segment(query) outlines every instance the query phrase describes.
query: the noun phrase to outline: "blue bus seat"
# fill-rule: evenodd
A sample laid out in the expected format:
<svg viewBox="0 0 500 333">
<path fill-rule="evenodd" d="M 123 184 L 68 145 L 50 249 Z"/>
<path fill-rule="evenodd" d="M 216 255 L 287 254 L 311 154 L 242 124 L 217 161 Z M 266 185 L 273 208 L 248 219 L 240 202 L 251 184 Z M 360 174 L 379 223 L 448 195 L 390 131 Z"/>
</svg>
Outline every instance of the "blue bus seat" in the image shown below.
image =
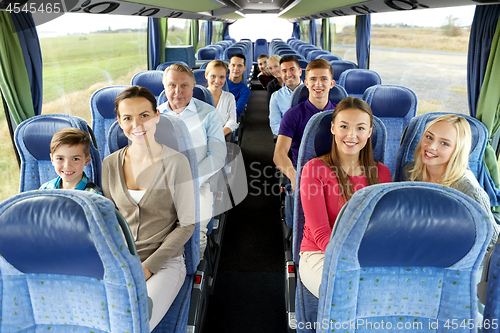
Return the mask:
<svg viewBox="0 0 500 333">
<path fill-rule="evenodd" d="M 485 308 L 483 314 L 483 332 L 489 333 L 498 332 L 498 325 L 493 325 L 500 317 L 500 299 L 498 295 L 500 291 L 500 279 L 498 278 L 500 274 L 500 244 L 498 240 L 492 252 L 489 262 L 487 284 Z M 486 327 L 486 323 L 488 323 L 488 327 Z"/>
<path fill-rule="evenodd" d="M 383 331 L 405 332 L 428 331 L 443 331 L 446 323 L 480 323 L 481 317 L 478 310 L 477 287 L 480 269 L 492 231 L 488 226 L 488 215 L 473 199 L 456 190 L 437 184 L 418 182 L 406 182 L 374 185 L 357 191 L 346 205 L 337 219 L 325 254 L 323 275 L 318 306 L 318 315 L 313 318 L 321 323 L 329 322 L 315 332 L 329 332 L 343 324 L 354 322 L 360 324 L 352 331 L 370 331 L 369 322 Z M 462 332 L 477 332 L 477 325 L 472 329 L 457 328 Z"/>
<path fill-rule="evenodd" d="M 162 90 L 164 89 L 162 81 L 164 72 L 160 70 L 150 70 L 146 71 L 142 71 L 134 75 L 131 80 L 131 85 L 135 85 L 147 88 L 154 94 L 157 100 Z"/>
<path fill-rule="evenodd" d="M 427 123 L 447 113 L 433 112 L 415 116 L 410 122 L 401 139 L 401 144 L 398 149 L 397 153 L 394 177 L 394 181 L 402 181 L 402 172 L 405 165 L 409 162 L 414 160 L 413 155 L 417 145 L 424 133 L 425 129 Z M 488 140 L 488 132 L 484 124 L 472 117 L 467 115 L 457 114 L 467 119 L 471 128 L 472 138 L 471 149 L 469 157 L 469 168 L 474 174 L 483 188 L 485 188 L 484 182 L 486 178 L 490 177 L 488 173 L 485 169 L 483 160 L 484 154 Z"/>
<path fill-rule="evenodd" d="M 204 63 L 200 66 L 199 70 L 200 68 L 200 70 L 203 69 L 207 69 L 205 68 L 209 65 L 207 64 L 211 61 L 208 61 Z M 224 60 L 224 61 L 229 68 L 229 62 L 228 60 Z"/>
<path fill-rule="evenodd" d="M 104 333 L 109 332 L 149 332 L 148 307 L 146 284 L 141 262 L 135 248 L 131 233 L 126 222 L 116 210 L 112 201 L 102 196 L 84 191 L 64 190 L 27 191 L 0 203 L 0 283 L 0 297 L 3 309 L 0 313 L 0 332 L 35 332 L 47 331 L 59 333 L 71 331 Z"/>
<path fill-rule="evenodd" d="M 342 58 L 340 56 L 331 54 L 321 54 L 316 58 L 319 59 L 324 59 L 330 62 L 334 60 L 342 60 Z"/>
<path fill-rule="evenodd" d="M 257 61 L 257 58 L 262 54 L 266 54 L 267 56 L 269 52 L 268 43 L 266 39 L 256 39 L 254 46 L 254 57 L 253 61 Z"/>
<path fill-rule="evenodd" d="M 337 83 L 345 88 L 349 96 L 357 97 L 361 99 L 366 89 L 372 86 L 383 84 L 380 75 L 376 72 L 371 70 L 365 69 L 349 69 L 342 72 Z"/>
<path fill-rule="evenodd" d="M 327 51 L 323 50 L 311 50 L 307 55 L 306 59 L 309 61 L 315 60 L 320 55 L 330 55 L 331 53 Z"/>
<path fill-rule="evenodd" d="M 410 122 L 412 118 L 416 115 L 418 100 L 416 94 L 410 89 L 402 86 L 388 85 L 376 85 L 366 89 L 363 98 L 370 106 L 374 115 L 380 118 L 386 126 L 388 135 L 387 139 L 386 154 L 386 165 L 390 170 L 393 176 L 396 167 L 397 153 L 403 132 Z"/>
<path fill-rule="evenodd" d="M 345 60 L 331 60 L 330 63 L 332 67 L 334 75 L 334 79 L 337 83 L 342 72 L 348 69 L 358 69 L 358 65 L 353 62 Z"/>
<path fill-rule="evenodd" d="M 90 104 L 92 117 L 92 127 L 96 139 L 100 157 L 101 157 L 101 161 L 110 154 L 106 141 L 110 126 L 115 122 L 117 116 L 115 108 L 115 98 L 124 90 L 130 86 L 108 86 L 110 87 L 105 87 L 98 90 L 93 93 L 90 100 Z"/>
<path fill-rule="evenodd" d="M 300 85 L 293 91 L 291 105 L 292 107 L 302 102 L 307 100 L 309 96 L 309 90 L 304 84 Z M 337 104 L 343 99 L 348 96 L 348 95 L 344 88 L 340 85 L 336 85 L 329 91 L 329 100 L 333 103 Z"/>
<path fill-rule="evenodd" d="M 229 60 L 232 55 L 238 53 L 245 55 L 246 58 L 247 54 L 246 50 L 243 45 L 232 45 L 224 50 L 223 59 L 225 60 Z M 248 63 L 250 59 L 247 58 L 247 61 Z"/>
<path fill-rule="evenodd" d="M 157 70 L 159 70 L 164 71 L 166 68 L 175 63 L 179 63 L 184 65 L 190 68 L 192 68 L 186 62 L 182 61 L 168 61 L 158 65 L 156 69 Z"/>
<path fill-rule="evenodd" d="M 211 105 L 214 106 L 214 102 L 213 97 L 209 90 L 205 87 L 201 85 L 196 84 L 193 90 L 193 97 Z M 167 102 L 167 98 L 165 93 L 166 92 L 162 91 L 158 99 L 158 105 L 160 105 L 166 102 Z"/>
<path fill-rule="evenodd" d="M 179 62 L 181 61 L 187 64 L 188 67 L 193 68 L 195 67 L 196 60 L 195 57 L 194 49 L 192 45 L 188 45 L 182 46 L 165 46 L 165 62 Z"/>
<path fill-rule="evenodd" d="M 219 51 L 215 48 L 209 47 L 203 47 L 198 50 L 197 57 L 198 60 L 212 60 L 219 59 L 220 57 Z"/>
<path fill-rule="evenodd" d="M 331 150 L 333 138 L 331 131 L 331 125 L 333 110 L 318 113 L 311 118 L 305 128 L 299 152 L 297 164 L 297 169 L 296 188 L 300 189 L 300 179 L 303 167 L 310 160 L 325 154 Z M 300 279 L 297 279 L 296 291 L 290 290 L 295 293 L 295 304 L 297 304 L 296 313 L 297 321 L 308 322 L 314 322 L 313 317 L 316 316 L 318 299 L 313 295 L 301 284 Z M 293 228 L 292 258 L 296 265 L 298 265 L 300 248 L 305 220 L 301 202 L 301 198 L 300 191 L 296 191 L 294 197 L 293 226 L 288 226 Z M 378 118 L 374 116 L 374 124 L 372 132 L 372 143 L 374 159 L 382 163 L 384 162 L 384 155 L 386 139 L 386 130 L 384 125 Z M 303 313 L 299 316 L 298 311 Z"/>
<path fill-rule="evenodd" d="M 215 59 L 221 59 L 225 48 L 224 49 L 223 45 L 218 44 L 214 44 L 212 45 L 207 45 L 206 47 L 212 48 L 216 49 L 217 53 L 217 58 Z"/>
<path fill-rule="evenodd" d="M 199 307 L 203 305 L 205 294 L 196 295 L 192 297 L 194 285 L 199 286 L 205 282 L 198 280 L 204 276 L 196 270 L 200 261 L 199 244 L 199 197 L 198 170 L 196 154 L 192 147 L 191 138 L 186 126 L 182 120 L 170 116 L 166 114 L 161 114 L 155 135 L 156 141 L 184 154 L 187 157 L 190 164 L 195 192 L 196 204 L 196 228 L 191 238 L 185 245 L 185 258 L 187 275 L 183 285 L 180 291 L 166 315 L 152 332 L 186 332 L 188 325 L 200 323 L 192 323 L 196 318 L 188 318 L 191 310 Z M 111 153 L 128 145 L 128 140 L 123 133 L 118 122 L 114 122 L 110 128 L 108 136 L 109 151 Z M 199 293 L 202 290 L 197 289 Z"/>
<path fill-rule="evenodd" d="M 78 117 L 65 114 L 49 114 L 35 116 L 23 121 L 16 129 L 14 135 L 17 150 L 21 159 L 19 192 L 22 192 L 39 189 L 42 184 L 57 177 L 56 173 L 50 159 L 50 143 L 53 136 L 57 131 L 64 128 L 73 127 L 88 132 L 91 138 L 90 151 L 91 158 L 89 165 L 84 167 L 84 171 L 88 178 L 101 188 L 101 159 L 98 150 L 98 144 L 93 132 L 89 127 L 84 119 Z"/>
</svg>

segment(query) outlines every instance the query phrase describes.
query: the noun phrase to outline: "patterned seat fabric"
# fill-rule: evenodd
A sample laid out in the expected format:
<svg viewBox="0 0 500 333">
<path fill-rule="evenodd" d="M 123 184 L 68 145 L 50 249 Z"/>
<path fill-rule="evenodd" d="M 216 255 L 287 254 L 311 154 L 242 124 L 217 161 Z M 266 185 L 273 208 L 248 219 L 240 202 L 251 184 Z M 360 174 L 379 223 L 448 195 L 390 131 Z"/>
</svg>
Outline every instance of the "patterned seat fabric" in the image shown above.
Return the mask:
<svg viewBox="0 0 500 333">
<path fill-rule="evenodd" d="M 349 96 L 357 97 L 362 98 L 365 91 L 368 88 L 375 85 L 382 84 L 381 78 L 379 74 L 373 71 L 365 69 L 348 69 L 341 73 L 340 75 L 338 84 L 346 89 Z"/>
<path fill-rule="evenodd" d="M 30 118 L 21 123 L 16 129 L 14 136 L 15 143 L 21 159 L 20 192 L 39 189 L 42 184 L 57 177 L 56 173 L 50 159 L 50 143 L 53 135 L 60 129 L 71 127 L 77 128 L 90 134 L 91 139 L 90 152 L 91 159 L 89 165 L 84 167 L 84 171 L 89 179 L 100 187 L 101 185 L 101 161 L 93 131 L 89 127 L 84 119 L 74 116 L 63 114 L 50 114 L 48 115 L 41 115 Z"/>
<path fill-rule="evenodd" d="M 446 323 L 478 323 L 480 317 L 477 304 L 477 284 L 479 280 L 479 270 L 492 232 L 487 215 L 475 201 L 458 191 L 435 184 L 416 182 L 406 182 L 374 185 L 357 191 L 338 216 L 326 253 L 318 307 L 318 323 L 325 323 L 316 332 L 329 332 L 344 325 L 357 332 L 367 332 L 376 327 L 384 331 L 405 332 L 423 330 L 444 332 Z M 458 328 L 462 332 L 477 331 Z"/>
<path fill-rule="evenodd" d="M 98 90 L 93 93 L 90 100 L 90 104 L 92 116 L 92 126 L 96 139 L 101 159 L 102 160 L 110 154 L 106 140 L 110 127 L 116 120 L 117 115 L 115 109 L 115 98 L 124 90 L 130 86 L 108 86 L 110 87 L 105 87 Z"/>
<path fill-rule="evenodd" d="M 376 85 L 366 89 L 363 95 L 363 99 L 369 104 L 372 110 L 373 114 L 383 121 L 387 129 L 387 141 L 385 157 L 385 163 L 391 171 L 391 175 L 394 175 L 396 166 L 396 157 L 401 138 L 405 129 L 416 114 L 418 101 L 415 93 L 411 90 L 403 86 L 385 85 Z"/>
<path fill-rule="evenodd" d="M 148 311 L 146 284 L 140 260 L 131 236 L 126 243 L 123 235 L 131 235 L 126 222 L 122 233 L 113 202 L 102 196 L 83 191 L 63 190 L 24 191 L 0 204 L 0 226 L 2 230 L 0 237 L 0 298 L 3 304 L 0 313 L 0 331 L 5 332 L 66 332 L 70 331 L 87 332 L 149 332 Z"/>
<path fill-rule="evenodd" d="M 147 71 L 144 71 L 137 73 L 132 77 L 131 81 L 131 85 L 135 85 L 147 88 L 155 95 L 156 99 L 158 99 L 158 97 L 164 88 L 162 81 L 164 72 L 159 70 L 151 70 Z"/>
</svg>

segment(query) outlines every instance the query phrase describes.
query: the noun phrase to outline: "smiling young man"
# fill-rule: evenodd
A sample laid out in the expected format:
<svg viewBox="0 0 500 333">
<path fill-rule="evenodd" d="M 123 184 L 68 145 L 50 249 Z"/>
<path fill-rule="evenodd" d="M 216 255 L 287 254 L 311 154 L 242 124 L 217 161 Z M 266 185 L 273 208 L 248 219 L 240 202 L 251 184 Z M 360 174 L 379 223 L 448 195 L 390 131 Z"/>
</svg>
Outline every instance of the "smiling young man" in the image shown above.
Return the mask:
<svg viewBox="0 0 500 333">
<path fill-rule="evenodd" d="M 335 84 L 333 77 L 333 71 L 329 62 L 323 59 L 318 59 L 310 62 L 306 69 L 306 78 L 304 83 L 308 89 L 309 93 L 309 99 L 291 108 L 284 114 L 279 127 L 279 134 L 275 148 L 273 160 L 276 166 L 290 179 L 293 190 L 295 185 L 297 158 L 300 144 L 306 124 L 313 115 L 324 110 L 333 110 L 336 104 L 329 101 L 329 93 Z M 287 156 L 290 149 L 292 153 L 292 160 Z"/>
<path fill-rule="evenodd" d="M 245 109 L 247 103 L 250 96 L 250 90 L 243 81 L 244 77 L 244 73 L 246 69 L 246 59 L 244 55 L 239 53 L 235 53 L 230 58 L 228 79 L 227 82 L 229 91 L 234 95 L 236 102 L 236 106 L 237 118 L 239 118 Z"/>
<path fill-rule="evenodd" d="M 197 155 L 200 199 L 200 252 L 203 256 L 206 245 L 206 239 L 207 226 L 213 214 L 213 196 L 208 179 L 224 166 L 226 155 L 226 148 L 221 119 L 217 110 L 212 106 L 193 97 L 193 91 L 195 84 L 195 78 L 191 69 L 182 64 L 174 63 L 164 71 L 163 83 L 168 101 L 158 106 L 159 111 L 180 119 L 185 123 L 191 136 L 193 146 Z"/>
<path fill-rule="evenodd" d="M 293 91 L 301 84 L 301 78 L 302 70 L 296 57 L 292 55 L 289 55 L 282 57 L 280 61 L 281 75 L 284 85 L 281 89 L 272 94 L 269 109 L 270 113 L 269 116 L 271 129 L 274 136 L 278 136 L 280 126 L 283 116 L 290 108 Z"/>
</svg>

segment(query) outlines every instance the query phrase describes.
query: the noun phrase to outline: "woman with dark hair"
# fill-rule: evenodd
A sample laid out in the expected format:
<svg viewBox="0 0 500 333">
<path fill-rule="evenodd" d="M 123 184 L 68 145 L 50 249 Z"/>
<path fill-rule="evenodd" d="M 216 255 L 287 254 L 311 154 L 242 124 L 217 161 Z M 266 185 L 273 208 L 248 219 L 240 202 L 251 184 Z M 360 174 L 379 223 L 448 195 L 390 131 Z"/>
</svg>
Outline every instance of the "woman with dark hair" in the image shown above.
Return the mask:
<svg viewBox="0 0 500 333">
<path fill-rule="evenodd" d="M 185 245 L 195 230 L 195 196 L 189 162 L 184 155 L 156 142 L 155 137 L 156 127 L 161 117 L 156 107 L 156 98 L 147 88 L 133 86 L 124 90 L 115 100 L 118 123 L 129 140 L 130 144 L 105 158 L 103 162 L 102 183 L 104 195 L 112 200 L 129 225 L 142 263 L 149 297 L 152 301 L 152 315 L 150 321 L 151 331 L 158 324 L 168 310 L 184 282 L 186 271 L 183 254 Z"/>
<path fill-rule="evenodd" d="M 390 182 L 391 177 L 389 169 L 384 165 L 374 160 L 371 139 L 373 123 L 373 116 L 370 106 L 360 98 L 347 97 L 338 104 L 333 113 L 331 131 L 333 135 L 332 148 L 330 152 L 306 163 L 302 171 L 300 183 L 300 191 L 305 220 L 300 256 L 299 269 L 301 281 L 311 293 L 318 297 L 322 274 L 325 251 L 329 241 L 334 223 L 341 208 L 352 196 L 356 191 L 369 185 Z"/>
</svg>

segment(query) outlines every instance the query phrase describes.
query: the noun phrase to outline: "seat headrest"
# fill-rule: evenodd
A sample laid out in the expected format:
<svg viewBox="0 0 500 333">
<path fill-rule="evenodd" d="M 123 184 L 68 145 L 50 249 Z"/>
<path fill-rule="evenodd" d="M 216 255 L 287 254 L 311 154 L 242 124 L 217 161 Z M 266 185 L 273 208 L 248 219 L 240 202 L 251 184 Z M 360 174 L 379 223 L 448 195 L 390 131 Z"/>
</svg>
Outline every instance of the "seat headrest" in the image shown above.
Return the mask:
<svg viewBox="0 0 500 333">
<path fill-rule="evenodd" d="M 449 267 L 455 264 L 469 252 L 474 244 L 476 235 L 474 217 L 469 208 L 448 192 L 438 191 L 432 188 L 420 188 L 413 187 L 396 189 L 385 194 L 376 204 L 372 213 L 358 251 L 358 258 L 361 267 L 380 266 L 416 266 Z M 459 193 L 451 188 L 451 192 Z"/>
<path fill-rule="evenodd" d="M 370 105 L 373 113 L 379 117 L 386 117 L 403 118 L 411 111 L 412 101 L 412 97 L 410 93 L 402 87 L 388 86 L 378 86 L 374 94 Z"/>
<path fill-rule="evenodd" d="M 379 78 L 375 72 L 370 72 L 363 70 L 358 70 L 352 69 L 354 70 L 347 70 L 340 75 L 346 75 L 345 80 L 344 87 L 350 94 L 354 94 L 363 95 L 364 92 L 368 87 L 380 84 Z"/>
<path fill-rule="evenodd" d="M 115 104 L 115 98 L 127 87 L 121 86 L 115 87 L 109 87 L 103 88 L 95 92 L 94 95 L 97 100 L 95 101 L 97 108 L 97 112 L 105 119 L 116 119 Z"/>
<path fill-rule="evenodd" d="M 330 63 L 332 67 L 334 75 L 334 81 L 338 81 L 340 76 L 345 70 L 352 69 L 357 69 L 358 67 L 356 64 L 350 61 L 344 60 L 331 60 Z"/>
<path fill-rule="evenodd" d="M 77 202 L 67 197 L 59 196 L 42 196 L 40 197 L 31 197 L 8 206 L 0 214 L 0 254 L 12 265 L 21 272 L 27 273 L 65 274 L 92 277 L 102 279 L 104 275 L 104 268 L 92 238 L 87 220 L 87 214 Z"/>
<path fill-rule="evenodd" d="M 68 119 L 62 118 L 53 117 L 49 118 L 40 118 L 28 124 L 25 129 L 23 140 L 26 148 L 34 158 L 40 161 L 43 160 L 50 161 L 50 143 L 53 136 L 57 131 L 69 127 L 73 127 L 71 123 Z"/>
<path fill-rule="evenodd" d="M 131 85 L 136 85 L 148 88 L 157 98 L 163 89 L 164 89 L 162 81 L 163 77 L 163 71 L 155 70 L 146 71 L 140 72 L 135 75 L 134 76 L 131 81 Z"/>
</svg>

